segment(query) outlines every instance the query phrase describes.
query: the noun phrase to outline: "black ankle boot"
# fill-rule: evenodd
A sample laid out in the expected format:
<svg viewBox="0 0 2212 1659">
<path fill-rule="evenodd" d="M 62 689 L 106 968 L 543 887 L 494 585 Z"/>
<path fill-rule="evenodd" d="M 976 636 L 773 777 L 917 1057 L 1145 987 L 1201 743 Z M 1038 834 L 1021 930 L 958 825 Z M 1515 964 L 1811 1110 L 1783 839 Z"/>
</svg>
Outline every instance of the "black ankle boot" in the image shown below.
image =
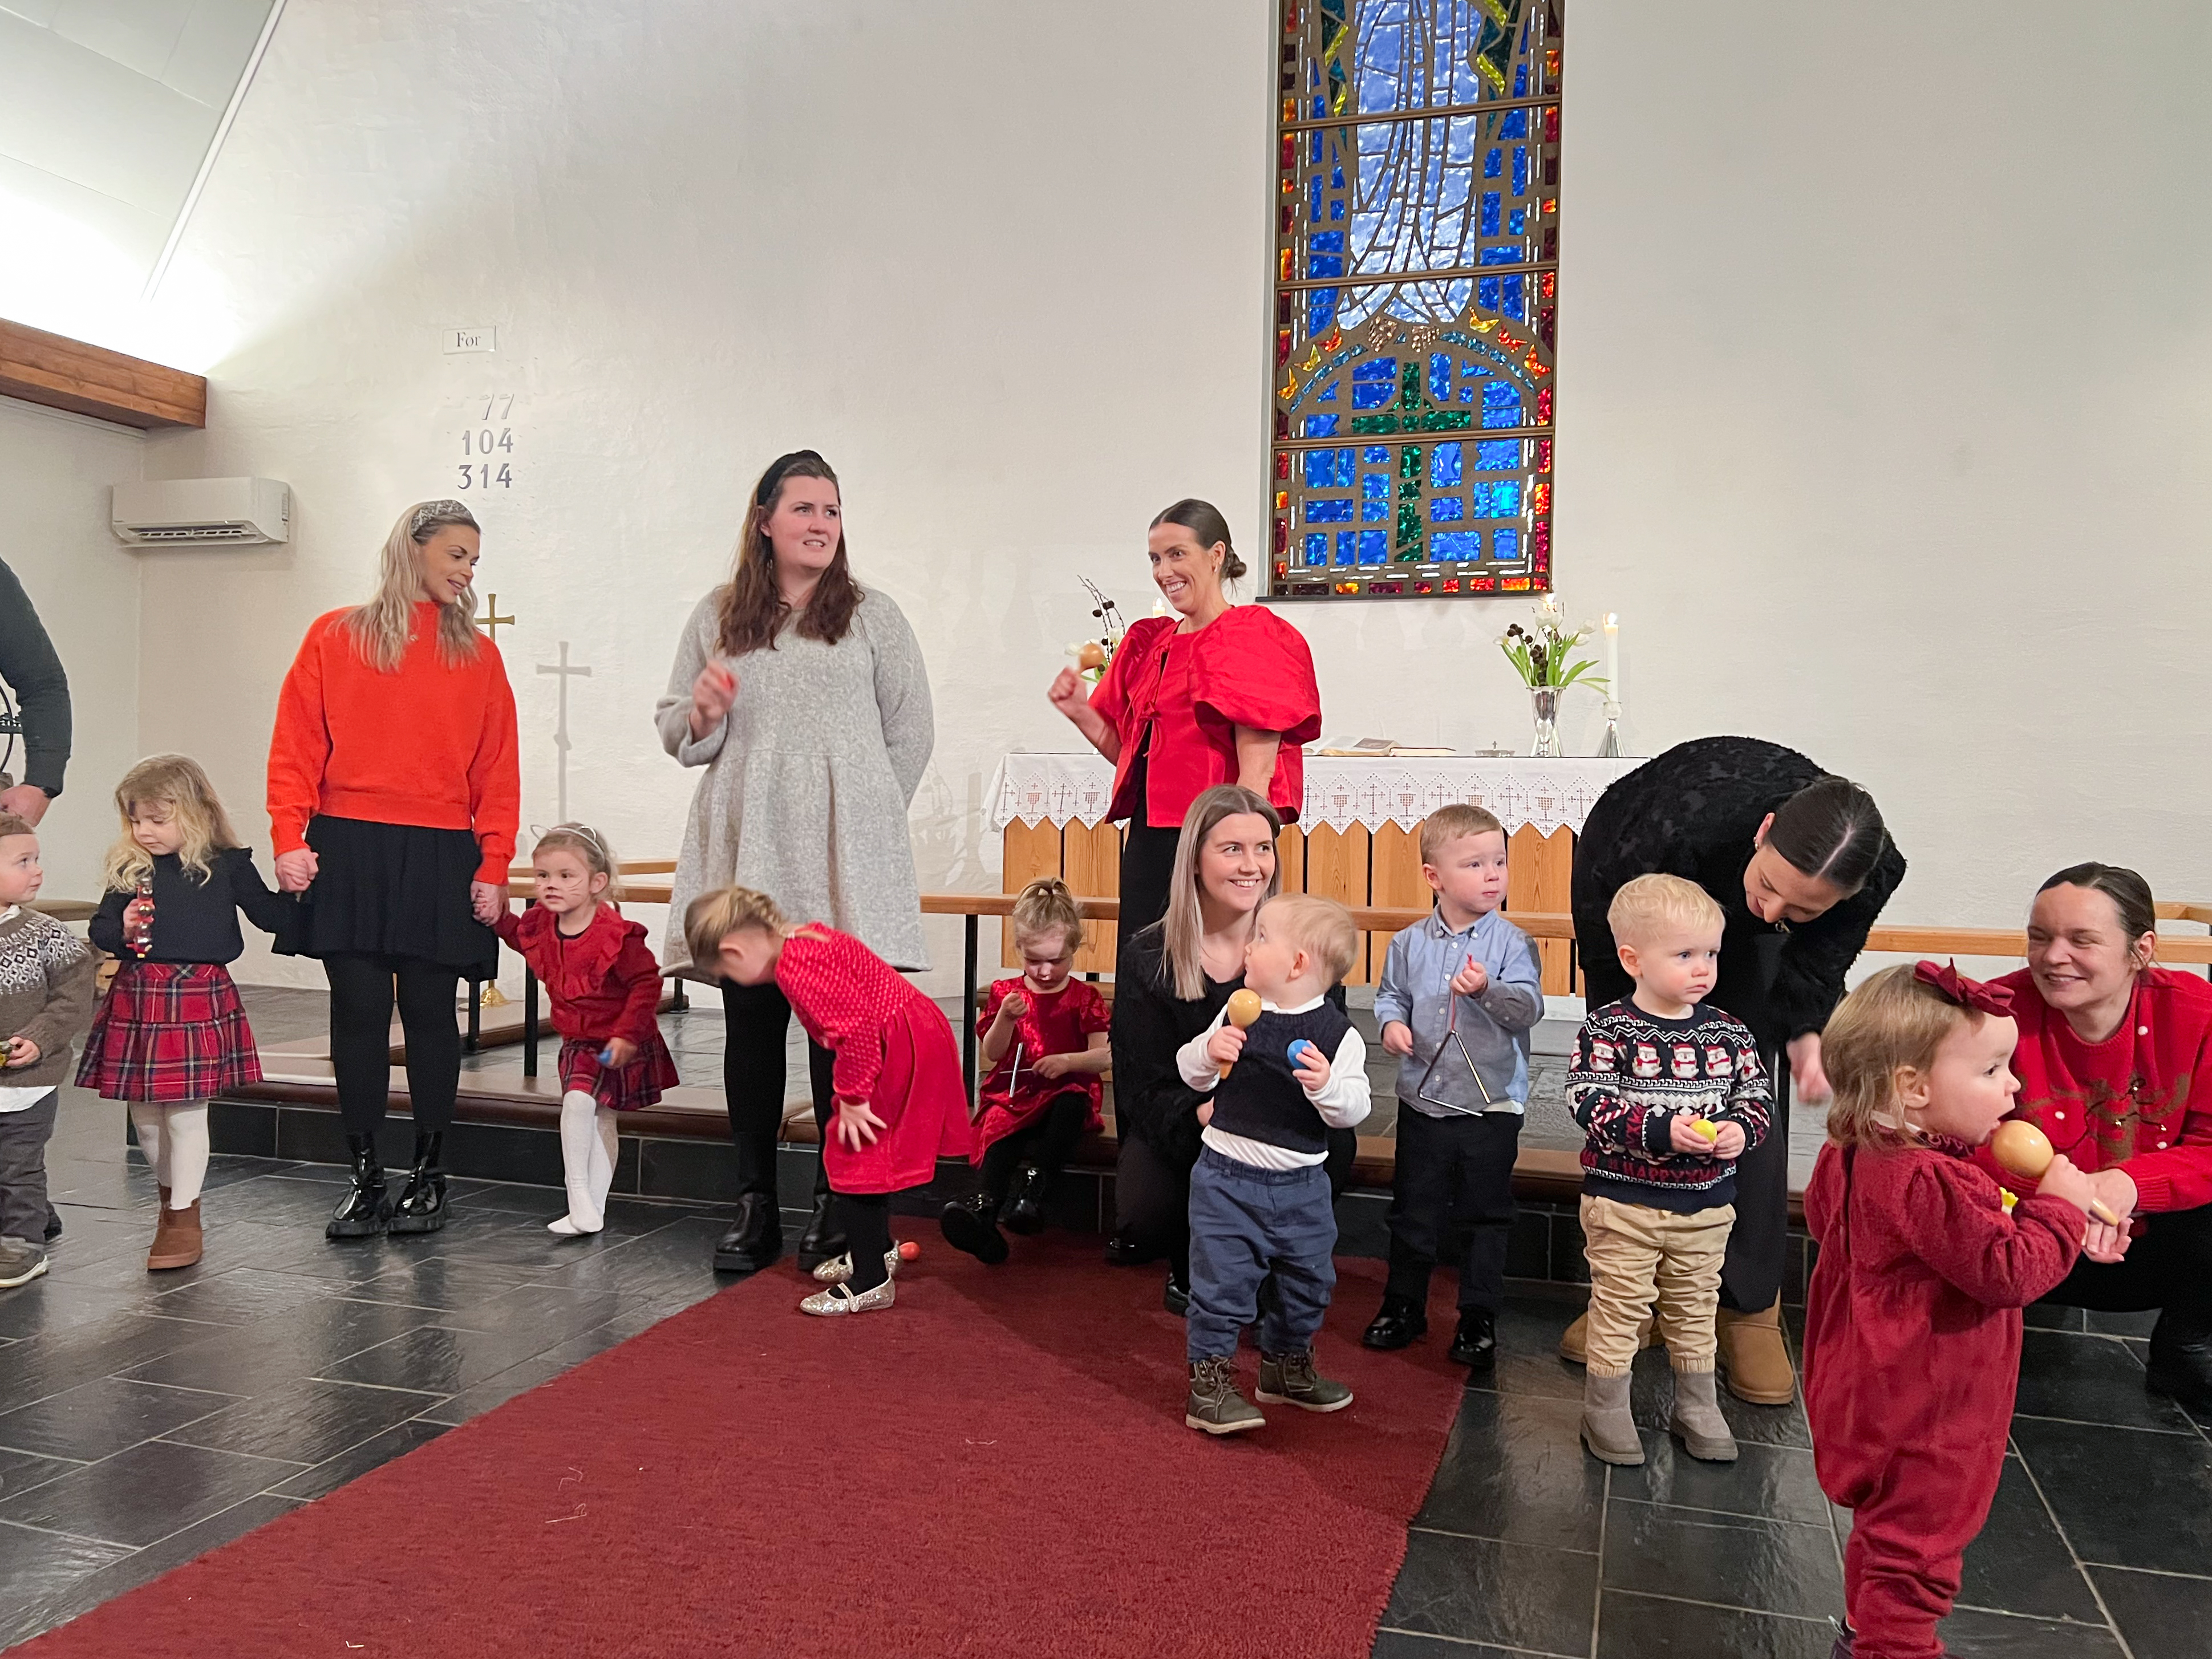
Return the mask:
<svg viewBox="0 0 2212 1659">
<path fill-rule="evenodd" d="M 1163 1306 L 1165 1311 L 1178 1317 L 1188 1317 L 1190 1294 L 1187 1277 L 1179 1279 L 1172 1267 L 1163 1292 Z"/>
<path fill-rule="evenodd" d="M 1427 1323 L 1422 1306 L 1409 1297 L 1386 1295 L 1379 1311 L 1362 1335 L 1362 1345 L 1370 1350 L 1394 1351 L 1403 1349 L 1426 1333 Z"/>
<path fill-rule="evenodd" d="M 442 1133 L 417 1133 L 409 1182 L 391 1212 L 387 1231 L 392 1234 L 419 1234 L 440 1231 L 446 1223 L 447 1206 L 445 1171 L 440 1167 Z"/>
<path fill-rule="evenodd" d="M 2185 1316 L 2170 1309 L 2162 1312 L 2150 1336 L 2147 1358 L 2146 1387 L 2171 1397 L 2185 1407 L 2199 1413 L 2212 1413 L 2212 1322 Z"/>
<path fill-rule="evenodd" d="M 816 1194 L 813 1212 L 798 1245 L 798 1265 L 802 1272 L 810 1273 L 822 1262 L 847 1253 L 848 1244 L 845 1234 L 834 1218 L 832 1195 L 824 1191 Z"/>
<path fill-rule="evenodd" d="M 987 1193 L 981 1192 L 946 1203 L 940 1215 L 940 1227 L 944 1237 L 953 1247 L 971 1255 L 989 1266 L 1005 1262 L 1010 1251 L 994 1217 L 999 1204 Z"/>
<path fill-rule="evenodd" d="M 740 1196 L 733 1225 L 716 1245 L 713 1266 L 717 1272 L 750 1273 L 766 1268 L 778 1260 L 782 1248 L 780 1213 L 774 1194 L 751 1192 Z"/>
<path fill-rule="evenodd" d="M 351 1165 L 351 1185 L 326 1225 L 325 1237 L 331 1240 L 371 1237 L 385 1231 L 390 1211 L 384 1173 L 373 1135 L 346 1135 Z"/>
<path fill-rule="evenodd" d="M 1025 1237 L 1041 1233 L 1046 1225 L 1042 1207 L 1048 1184 L 1044 1173 L 1035 1165 L 1024 1165 L 1019 1170 L 999 1220 L 1007 1231 Z"/>
<path fill-rule="evenodd" d="M 1447 1355 L 1452 1362 L 1473 1367 L 1488 1365 L 1495 1358 L 1495 1315 L 1486 1308 L 1471 1307 L 1461 1310 L 1455 1336 Z"/>
</svg>

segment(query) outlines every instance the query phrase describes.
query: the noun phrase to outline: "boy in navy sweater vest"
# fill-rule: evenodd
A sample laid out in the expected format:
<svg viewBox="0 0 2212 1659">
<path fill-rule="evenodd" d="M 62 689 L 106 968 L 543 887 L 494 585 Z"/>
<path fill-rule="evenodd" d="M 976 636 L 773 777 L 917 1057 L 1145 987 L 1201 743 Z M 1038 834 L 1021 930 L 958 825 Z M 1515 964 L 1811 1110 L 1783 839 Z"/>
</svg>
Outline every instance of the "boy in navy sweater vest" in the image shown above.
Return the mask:
<svg viewBox="0 0 2212 1659">
<path fill-rule="evenodd" d="M 1263 1426 L 1264 1416 L 1237 1390 L 1234 1367 L 1240 1330 L 1258 1317 L 1257 1290 L 1272 1268 L 1279 1296 L 1261 1322 L 1258 1400 L 1328 1413 L 1352 1403 L 1350 1389 L 1316 1373 L 1312 1348 L 1335 1284 L 1332 1255 L 1337 1235 L 1326 1167 L 1326 1130 L 1359 1123 L 1371 1109 L 1363 1039 L 1324 994 L 1352 965 L 1358 939 L 1349 911 L 1335 902 L 1302 894 L 1270 899 L 1257 915 L 1245 955 L 1244 986 L 1261 998 L 1261 1013 L 1246 1030 L 1228 1023 L 1229 1009 L 1178 1052 L 1179 1072 L 1191 1089 L 1213 1096 L 1200 1110 L 1203 1149 L 1191 1177 L 1188 1426 L 1220 1436 Z"/>
</svg>

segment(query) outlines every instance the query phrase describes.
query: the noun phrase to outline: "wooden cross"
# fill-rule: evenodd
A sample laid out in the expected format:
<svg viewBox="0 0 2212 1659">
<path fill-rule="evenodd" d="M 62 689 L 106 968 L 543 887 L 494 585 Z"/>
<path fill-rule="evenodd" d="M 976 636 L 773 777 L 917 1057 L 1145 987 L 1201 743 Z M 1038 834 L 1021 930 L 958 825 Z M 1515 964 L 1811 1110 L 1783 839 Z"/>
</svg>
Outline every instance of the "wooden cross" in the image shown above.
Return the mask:
<svg viewBox="0 0 2212 1659">
<path fill-rule="evenodd" d="M 485 628 L 495 644 L 497 627 L 504 625 L 514 626 L 516 619 L 511 616 L 500 616 L 497 610 L 497 597 L 495 592 L 489 595 L 487 606 L 488 614 L 472 619 L 477 625 Z"/>
<path fill-rule="evenodd" d="M 558 822 L 568 822 L 568 763 L 571 745 L 568 724 L 568 678 L 574 676 L 591 677 L 592 671 L 589 666 L 570 665 L 568 660 L 569 641 L 560 641 L 558 665 L 537 665 L 537 673 L 557 675 L 559 692 L 556 744 L 559 757 L 557 793 Z"/>
</svg>

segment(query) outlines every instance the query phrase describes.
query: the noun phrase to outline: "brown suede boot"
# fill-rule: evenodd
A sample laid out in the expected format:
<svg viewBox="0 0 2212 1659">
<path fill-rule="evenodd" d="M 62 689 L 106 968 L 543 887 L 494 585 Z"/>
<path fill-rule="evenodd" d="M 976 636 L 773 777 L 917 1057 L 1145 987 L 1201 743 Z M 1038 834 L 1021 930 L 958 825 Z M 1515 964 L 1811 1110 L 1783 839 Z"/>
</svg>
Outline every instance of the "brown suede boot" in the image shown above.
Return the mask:
<svg viewBox="0 0 2212 1659">
<path fill-rule="evenodd" d="M 1746 1314 L 1723 1308 L 1717 1310 L 1718 1368 L 1729 1393 L 1749 1403 L 1772 1406 L 1788 1405 L 1795 1396 L 1796 1379 L 1781 1331 L 1778 1299 L 1761 1312 Z"/>
<path fill-rule="evenodd" d="M 165 1193 L 155 1237 L 146 1263 L 149 1272 L 185 1267 L 198 1263 L 203 1256 L 204 1237 L 200 1213 L 200 1200 L 196 1199 L 186 1209 L 173 1209 L 167 1204 Z"/>
<path fill-rule="evenodd" d="M 1577 1316 L 1564 1334 L 1559 1346 L 1559 1353 L 1563 1359 L 1576 1364 L 1586 1364 L 1587 1315 Z M 1648 1316 L 1638 1325 L 1638 1351 L 1656 1346 L 1652 1321 Z"/>
</svg>

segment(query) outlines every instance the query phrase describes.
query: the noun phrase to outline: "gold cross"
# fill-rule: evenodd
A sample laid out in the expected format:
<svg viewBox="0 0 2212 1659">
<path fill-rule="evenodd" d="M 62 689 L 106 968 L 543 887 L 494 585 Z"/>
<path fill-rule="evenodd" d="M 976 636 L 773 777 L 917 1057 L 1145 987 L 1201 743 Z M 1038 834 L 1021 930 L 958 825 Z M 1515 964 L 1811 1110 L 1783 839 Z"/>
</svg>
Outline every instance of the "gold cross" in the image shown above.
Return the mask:
<svg viewBox="0 0 2212 1659">
<path fill-rule="evenodd" d="M 516 619 L 510 616 L 500 616 L 497 610 L 497 597 L 495 592 L 489 595 L 487 609 L 489 614 L 472 618 L 476 624 L 485 628 L 495 644 L 497 627 L 503 625 L 514 626 Z"/>
</svg>

